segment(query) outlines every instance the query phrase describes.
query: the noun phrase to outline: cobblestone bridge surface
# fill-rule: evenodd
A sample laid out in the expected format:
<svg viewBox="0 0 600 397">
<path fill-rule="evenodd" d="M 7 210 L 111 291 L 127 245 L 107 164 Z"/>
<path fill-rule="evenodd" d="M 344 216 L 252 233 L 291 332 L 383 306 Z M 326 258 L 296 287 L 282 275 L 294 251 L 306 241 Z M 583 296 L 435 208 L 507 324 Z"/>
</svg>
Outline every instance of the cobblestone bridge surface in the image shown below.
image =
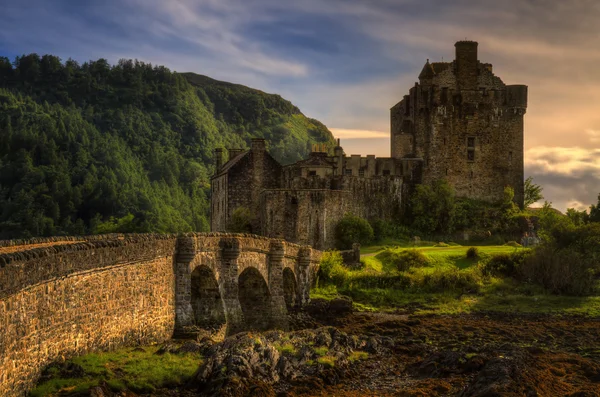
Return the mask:
<svg viewBox="0 0 600 397">
<path fill-rule="evenodd" d="M 44 366 L 56 360 L 93 351 L 163 341 L 191 326 L 225 326 L 228 334 L 246 330 L 287 329 L 287 308 L 305 303 L 308 299 L 309 290 L 321 253 L 309 247 L 254 235 L 218 233 L 195 233 L 179 235 L 142 234 L 44 238 L 28 240 L 0 241 L 0 396 L 22 396 L 34 384 Z"/>
</svg>

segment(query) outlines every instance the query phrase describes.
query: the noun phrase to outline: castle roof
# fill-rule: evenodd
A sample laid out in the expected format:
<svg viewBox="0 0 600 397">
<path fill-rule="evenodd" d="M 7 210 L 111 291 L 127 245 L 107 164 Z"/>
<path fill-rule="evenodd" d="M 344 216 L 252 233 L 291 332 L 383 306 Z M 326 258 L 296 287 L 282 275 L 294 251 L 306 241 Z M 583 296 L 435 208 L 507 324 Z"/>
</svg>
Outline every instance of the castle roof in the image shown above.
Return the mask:
<svg viewBox="0 0 600 397">
<path fill-rule="evenodd" d="M 421 79 L 425 79 L 432 78 L 435 74 L 434 70 L 432 66 L 429 62 L 428 58 L 427 61 L 418 77 L 421 81 Z"/>
<path fill-rule="evenodd" d="M 435 74 L 436 74 L 440 73 L 445 70 L 448 69 L 451 64 L 450 62 L 434 62 L 431 64 Z"/>
<path fill-rule="evenodd" d="M 222 175 L 226 173 L 238 163 L 239 163 L 241 159 L 248 155 L 250 152 L 249 150 L 241 153 L 240 153 L 231 159 L 213 176 L 213 178 Z"/>
<path fill-rule="evenodd" d="M 333 167 L 334 165 L 332 161 L 329 158 L 326 153 L 313 153 L 306 159 L 302 160 L 290 165 L 293 166 L 305 167 L 318 166 L 324 166 Z"/>
</svg>

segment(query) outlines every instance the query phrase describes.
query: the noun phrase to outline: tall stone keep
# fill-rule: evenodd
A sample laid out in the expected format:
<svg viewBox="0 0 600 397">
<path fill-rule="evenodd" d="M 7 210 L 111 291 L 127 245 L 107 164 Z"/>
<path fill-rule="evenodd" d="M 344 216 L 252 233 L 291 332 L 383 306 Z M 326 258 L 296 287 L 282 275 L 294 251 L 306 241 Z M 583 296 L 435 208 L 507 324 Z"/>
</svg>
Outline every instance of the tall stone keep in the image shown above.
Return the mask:
<svg viewBox="0 0 600 397">
<path fill-rule="evenodd" d="M 456 53 L 454 62 L 426 62 L 419 76 L 419 82 L 414 85 L 398 104 L 391 108 L 391 155 L 397 159 L 422 159 L 422 183 L 429 184 L 436 180 L 445 179 L 453 186 L 458 196 L 493 202 L 501 199 L 506 185 L 515 190 L 515 201 L 522 206 L 523 200 L 524 125 L 523 120 L 527 105 L 527 85 L 507 85 L 493 73 L 491 64 L 478 61 L 478 43 L 473 41 L 460 41 L 455 44 Z"/>
</svg>

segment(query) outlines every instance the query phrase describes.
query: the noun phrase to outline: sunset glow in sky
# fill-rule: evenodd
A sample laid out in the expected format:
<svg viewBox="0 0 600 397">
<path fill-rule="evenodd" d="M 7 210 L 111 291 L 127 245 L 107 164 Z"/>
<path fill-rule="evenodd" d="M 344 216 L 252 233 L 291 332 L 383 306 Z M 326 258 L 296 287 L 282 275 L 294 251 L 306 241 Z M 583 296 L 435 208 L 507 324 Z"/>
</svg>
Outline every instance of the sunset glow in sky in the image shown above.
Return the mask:
<svg viewBox="0 0 600 397">
<path fill-rule="evenodd" d="M 525 84 L 529 86 L 529 104 L 525 120 L 526 175 L 543 185 L 546 198 L 562 211 L 568 206 L 582 208 L 596 202 L 600 187 L 600 29 L 600 3 L 596 1 L 510 0 L 460 0 L 456 1 L 390 0 L 105 0 L 93 1 L 0 0 L 0 55 L 11 57 L 32 52 L 56 54 L 65 60 L 71 57 L 81 62 L 104 57 L 114 64 L 119 58 L 134 58 L 183 72 L 189 71 L 279 94 L 293 102 L 308 116 L 322 121 L 340 138 L 347 154 L 389 156 L 389 108 L 399 101 L 414 83 L 426 59 L 437 61 L 454 59 L 454 41 L 466 39 L 479 41 L 479 60 L 494 64 L 494 72 L 507 84 Z"/>
</svg>

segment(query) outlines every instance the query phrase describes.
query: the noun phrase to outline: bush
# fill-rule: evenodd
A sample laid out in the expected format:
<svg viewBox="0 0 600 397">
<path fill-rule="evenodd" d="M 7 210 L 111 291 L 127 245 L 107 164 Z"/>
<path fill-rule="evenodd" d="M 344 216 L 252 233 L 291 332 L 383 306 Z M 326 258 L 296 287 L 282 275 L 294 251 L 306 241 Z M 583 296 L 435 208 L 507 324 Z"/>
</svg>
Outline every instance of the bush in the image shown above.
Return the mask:
<svg viewBox="0 0 600 397">
<path fill-rule="evenodd" d="M 398 252 L 388 250 L 384 251 L 376 256 L 385 266 L 395 268 L 399 271 L 405 271 L 411 268 L 423 267 L 429 265 L 429 260 L 425 254 L 418 250 L 414 249 L 409 249 Z"/>
<path fill-rule="evenodd" d="M 236 208 L 233 212 L 228 226 L 228 230 L 235 233 L 251 233 L 252 231 L 251 223 L 254 219 L 254 215 L 252 213 L 249 208 L 241 206 Z"/>
<path fill-rule="evenodd" d="M 370 224 L 373 230 L 374 234 L 373 241 L 381 241 L 387 238 L 402 239 L 408 239 L 411 234 L 409 229 L 404 225 L 399 224 L 383 220 L 378 218 L 370 220 Z"/>
<path fill-rule="evenodd" d="M 524 250 L 510 254 L 506 253 L 496 254 L 480 265 L 480 268 L 484 275 L 488 275 L 509 277 L 520 278 L 520 268 L 529 252 Z"/>
<path fill-rule="evenodd" d="M 476 247 L 469 247 L 466 253 L 466 258 L 471 259 L 475 259 L 479 258 L 479 249 Z"/>
<path fill-rule="evenodd" d="M 594 291 L 596 283 L 596 276 L 598 273 L 598 262 L 591 257 L 582 254 L 570 249 L 556 249 L 551 246 L 542 246 L 535 249 L 532 255 L 526 258 L 520 270 L 523 278 L 540 284 L 550 292 L 558 294 L 579 295 L 589 295 Z"/>
<path fill-rule="evenodd" d="M 325 251 L 322 256 L 318 273 L 319 279 L 327 283 L 332 283 L 338 286 L 343 285 L 347 275 L 347 271 L 343 264 L 343 257 L 339 251 Z"/>
<path fill-rule="evenodd" d="M 335 238 L 339 249 L 351 249 L 353 243 L 359 243 L 362 245 L 366 244 L 372 241 L 374 236 L 373 228 L 371 226 L 366 220 L 357 216 L 346 214 L 335 227 Z"/>
<path fill-rule="evenodd" d="M 432 292 L 460 291 L 466 293 L 478 292 L 481 284 L 482 276 L 477 268 L 460 270 L 456 267 L 445 268 L 437 267 L 430 273 L 424 273 L 420 275 L 420 279 L 416 284 L 425 291 Z"/>
<path fill-rule="evenodd" d="M 446 243 L 442 242 L 438 242 L 438 243 L 433 246 L 436 247 L 449 247 L 450 245 Z"/>
</svg>

